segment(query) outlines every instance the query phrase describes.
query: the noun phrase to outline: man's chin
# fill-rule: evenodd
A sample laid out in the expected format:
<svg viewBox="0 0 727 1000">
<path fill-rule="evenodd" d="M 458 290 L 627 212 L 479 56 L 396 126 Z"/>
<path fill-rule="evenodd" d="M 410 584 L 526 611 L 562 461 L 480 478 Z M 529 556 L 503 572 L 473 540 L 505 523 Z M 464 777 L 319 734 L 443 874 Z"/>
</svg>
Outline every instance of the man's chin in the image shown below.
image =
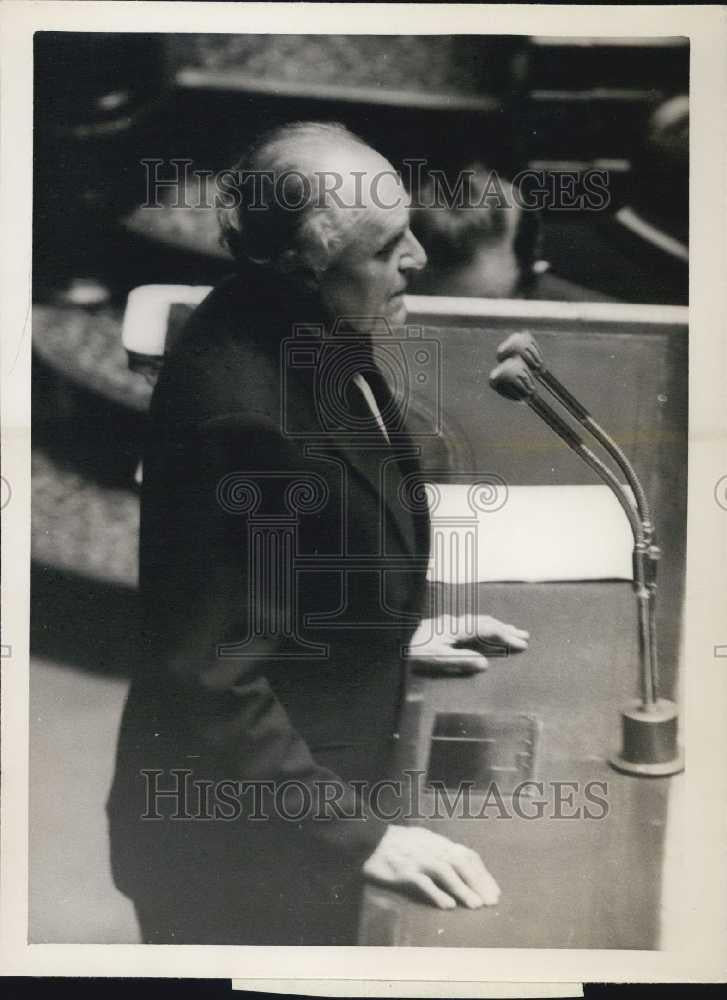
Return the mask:
<svg viewBox="0 0 727 1000">
<path fill-rule="evenodd" d="M 405 300 L 403 294 L 393 297 L 390 301 L 389 312 L 388 317 L 389 321 L 394 324 L 402 324 L 406 321 L 407 311 Z"/>
</svg>

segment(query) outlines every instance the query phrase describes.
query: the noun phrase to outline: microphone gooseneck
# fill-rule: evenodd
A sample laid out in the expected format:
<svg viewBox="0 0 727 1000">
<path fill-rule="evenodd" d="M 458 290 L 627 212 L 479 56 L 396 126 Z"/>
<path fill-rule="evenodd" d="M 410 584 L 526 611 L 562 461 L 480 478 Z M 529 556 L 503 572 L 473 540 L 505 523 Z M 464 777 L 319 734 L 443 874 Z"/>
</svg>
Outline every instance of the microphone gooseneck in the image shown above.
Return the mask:
<svg viewBox="0 0 727 1000">
<path fill-rule="evenodd" d="M 509 356 L 490 372 L 489 380 L 491 387 L 502 396 L 508 399 L 527 403 L 542 420 L 605 481 L 615 494 L 628 519 L 637 545 L 645 545 L 645 537 L 642 524 L 628 497 L 612 471 L 586 444 L 574 428 L 569 424 L 544 400 L 538 395 L 533 376 L 524 359 L 519 356 Z"/>
<path fill-rule="evenodd" d="M 502 396 L 527 405 L 609 486 L 627 516 L 633 537 L 633 587 L 637 603 L 639 666 L 641 699 L 629 704 L 622 713 L 623 749 L 609 758 L 612 766 L 621 771 L 635 775 L 664 776 L 683 770 L 683 753 L 677 741 L 677 705 L 658 696 L 658 673 L 655 604 L 657 562 L 660 552 L 654 541 L 650 510 L 642 487 L 630 463 L 620 448 L 594 420 L 584 406 L 547 370 L 537 342 L 528 332 L 512 334 L 500 346 L 497 353 L 499 363 L 490 374 L 490 386 Z M 632 491 L 636 506 L 612 469 L 587 446 L 578 431 L 538 394 L 538 385 L 544 385 L 556 399 L 605 450 L 623 473 Z"/>
<path fill-rule="evenodd" d="M 649 504 L 644 490 L 628 458 L 620 447 L 613 439 L 594 419 L 589 412 L 546 367 L 542 354 L 535 338 L 527 331 L 511 334 L 497 349 L 497 360 L 502 361 L 514 358 L 521 358 L 538 379 L 579 423 L 584 426 L 611 456 L 620 468 L 633 492 L 647 541 L 654 541 L 654 529 Z"/>
<path fill-rule="evenodd" d="M 633 586 L 638 605 L 640 673 L 642 701 L 645 711 L 653 711 L 658 696 L 655 687 L 656 671 L 655 626 L 652 613 L 654 588 L 648 585 L 646 563 L 649 553 L 649 541 L 642 520 L 625 490 L 612 470 L 588 447 L 575 429 L 538 394 L 535 376 L 526 359 L 526 355 L 542 364 L 540 353 L 533 339 L 531 344 L 526 342 L 525 335 L 515 335 L 506 340 L 497 353 L 505 358 L 490 373 L 489 380 L 491 387 L 500 395 L 510 400 L 526 403 L 611 489 L 628 519 L 634 541 L 633 558 Z"/>
</svg>

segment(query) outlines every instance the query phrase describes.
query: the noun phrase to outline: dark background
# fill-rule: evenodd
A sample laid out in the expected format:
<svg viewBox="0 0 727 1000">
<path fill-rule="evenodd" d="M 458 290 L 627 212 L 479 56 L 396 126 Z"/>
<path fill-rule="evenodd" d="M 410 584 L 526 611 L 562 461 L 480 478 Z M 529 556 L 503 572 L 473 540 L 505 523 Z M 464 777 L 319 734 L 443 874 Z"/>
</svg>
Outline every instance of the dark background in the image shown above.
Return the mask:
<svg viewBox="0 0 727 1000">
<path fill-rule="evenodd" d="M 666 99 L 689 91 L 688 39 L 624 40 L 618 45 L 588 39 L 564 40 L 515 36 L 270 36 L 85 34 L 42 31 L 35 36 L 36 185 L 35 190 L 35 283 L 38 296 L 75 270 L 101 272 L 119 291 L 145 280 L 183 280 L 188 273 L 201 283 L 220 274 L 220 266 L 134 240 L 123 220 L 144 199 L 145 179 L 141 158 L 192 158 L 196 167 L 218 170 L 229 165 L 260 129 L 294 118 L 341 120 L 399 166 L 405 157 L 425 157 L 433 168 L 456 169 L 476 159 L 508 176 L 530 166 L 552 171 L 602 165 L 609 170 L 612 203 L 606 213 L 555 212 L 546 217 L 544 255 L 558 275 L 625 301 L 686 303 L 686 272 L 614 242 L 609 219 L 620 205 L 651 202 L 657 190 L 670 227 L 686 242 L 686 168 L 677 176 L 665 156 L 646 157 L 644 147 L 648 117 Z"/>
</svg>

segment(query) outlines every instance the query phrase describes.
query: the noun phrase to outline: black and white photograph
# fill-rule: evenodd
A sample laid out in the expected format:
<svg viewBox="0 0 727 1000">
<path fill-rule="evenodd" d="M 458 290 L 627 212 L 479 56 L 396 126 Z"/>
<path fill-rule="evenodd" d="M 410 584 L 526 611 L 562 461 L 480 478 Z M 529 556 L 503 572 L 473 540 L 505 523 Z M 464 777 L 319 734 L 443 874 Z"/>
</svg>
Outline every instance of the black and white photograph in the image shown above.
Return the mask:
<svg viewBox="0 0 727 1000">
<path fill-rule="evenodd" d="M 693 728 L 684 726 L 688 500 L 691 520 L 694 344 L 690 307 L 690 36 L 680 31 L 568 33 L 479 30 L 474 4 L 437 32 L 422 30 L 413 4 L 408 32 L 387 28 L 382 6 L 352 30 L 244 30 L 245 18 L 190 31 L 180 2 L 167 27 L 46 26 L 32 34 L 32 253 L 27 328 L 29 508 L 28 637 L 3 635 L 3 675 L 28 638 L 27 945 L 177 946 L 226 946 L 410 949 L 518 949 L 657 954 L 679 947 L 685 924 L 685 855 L 692 852 L 688 788 Z M 727 509 L 724 477 L 714 474 L 704 504 L 712 518 Z M 3 518 L 24 491 L 3 468 Z M 704 640 L 717 669 L 727 652 L 725 632 Z"/>
</svg>

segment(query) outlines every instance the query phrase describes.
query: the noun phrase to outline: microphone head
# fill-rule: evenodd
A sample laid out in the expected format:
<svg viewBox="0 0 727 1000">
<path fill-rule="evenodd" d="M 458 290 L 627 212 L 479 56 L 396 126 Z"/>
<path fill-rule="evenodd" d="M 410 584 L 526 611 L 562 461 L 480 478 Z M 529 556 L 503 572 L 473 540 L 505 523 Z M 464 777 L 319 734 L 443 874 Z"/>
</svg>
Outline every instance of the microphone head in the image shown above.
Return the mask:
<svg viewBox="0 0 727 1000">
<path fill-rule="evenodd" d="M 526 400 L 536 392 L 536 386 L 533 376 L 523 358 L 518 356 L 514 356 L 506 359 L 493 369 L 489 377 L 489 383 L 494 390 L 506 398 L 518 401 Z"/>
<path fill-rule="evenodd" d="M 496 357 L 499 362 L 511 357 L 522 357 L 529 366 L 535 370 L 541 370 L 544 366 L 543 359 L 538 345 L 534 337 L 529 332 L 525 331 L 512 334 L 498 346 Z"/>
</svg>

